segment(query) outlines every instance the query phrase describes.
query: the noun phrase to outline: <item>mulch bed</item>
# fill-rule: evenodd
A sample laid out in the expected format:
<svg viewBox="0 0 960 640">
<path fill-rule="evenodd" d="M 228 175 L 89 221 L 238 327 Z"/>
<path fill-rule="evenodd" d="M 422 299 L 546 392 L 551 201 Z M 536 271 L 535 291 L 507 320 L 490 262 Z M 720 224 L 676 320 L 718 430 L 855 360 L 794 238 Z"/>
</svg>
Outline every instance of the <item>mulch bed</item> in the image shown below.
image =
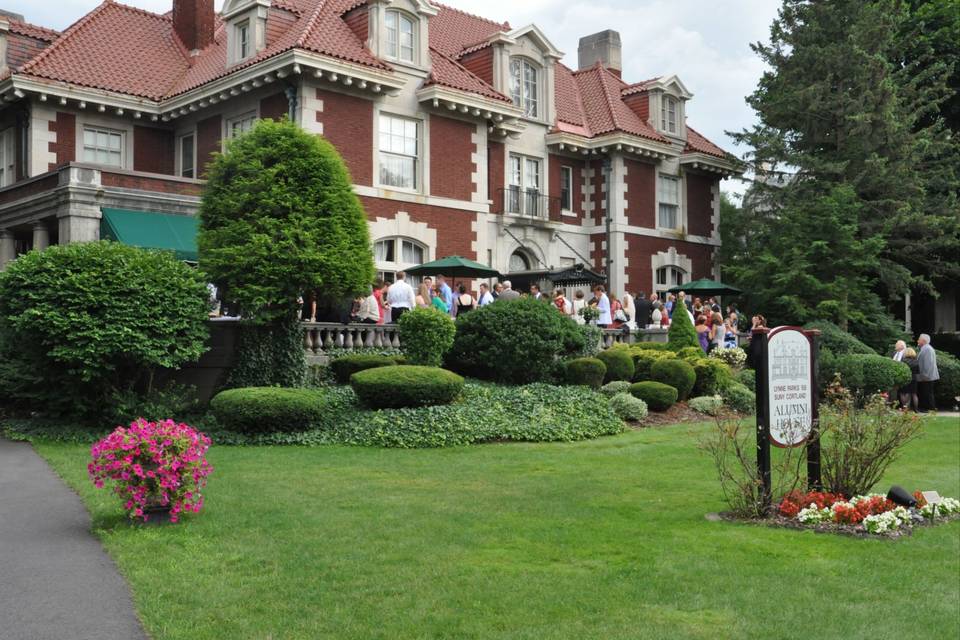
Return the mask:
<svg viewBox="0 0 960 640">
<path fill-rule="evenodd" d="M 645 419 L 639 422 L 627 422 L 631 428 L 639 429 L 669 425 L 702 422 L 715 420 L 718 416 L 712 416 L 694 411 L 690 408 L 686 402 L 678 402 L 665 411 L 661 412 L 650 411 Z M 719 417 L 723 419 L 734 419 L 738 417 L 737 413 L 724 408 Z"/>
<path fill-rule="evenodd" d="M 806 525 L 793 518 L 788 518 L 778 515 L 763 519 L 751 518 L 742 518 L 729 512 L 724 512 L 717 514 L 708 514 L 707 519 L 713 520 L 718 519 L 730 522 L 760 526 L 784 528 L 808 531 L 819 533 L 841 535 L 860 538 L 887 539 L 897 539 L 910 536 L 915 528 L 937 526 L 948 522 L 960 519 L 960 514 L 939 517 L 934 520 L 925 519 L 921 522 L 915 522 L 911 527 L 904 527 L 881 534 L 869 533 L 861 526 L 855 525 L 845 525 L 833 523 L 821 523 L 814 525 Z"/>
</svg>

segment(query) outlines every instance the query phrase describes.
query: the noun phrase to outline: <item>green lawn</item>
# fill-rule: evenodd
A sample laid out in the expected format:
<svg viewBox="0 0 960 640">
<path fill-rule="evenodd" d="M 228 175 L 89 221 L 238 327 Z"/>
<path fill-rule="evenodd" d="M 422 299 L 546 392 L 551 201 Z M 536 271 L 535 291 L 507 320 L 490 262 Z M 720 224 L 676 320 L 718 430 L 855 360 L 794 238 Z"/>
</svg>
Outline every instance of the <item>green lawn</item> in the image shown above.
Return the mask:
<svg viewBox="0 0 960 640">
<path fill-rule="evenodd" d="M 389 450 L 343 447 L 212 448 L 210 455 L 214 467 L 205 511 L 174 527 L 141 529 L 128 525 L 114 496 L 94 489 L 86 477 L 87 447 L 68 444 L 37 444 L 37 448 L 82 496 L 92 513 L 95 530 L 132 585 L 139 614 L 154 639 L 321 638 L 581 639 L 654 638 L 960 638 L 960 522 L 919 530 L 906 540 L 869 540 L 704 520 L 705 513 L 724 509 L 710 462 L 694 449 L 695 434 L 702 426 L 658 428 L 574 444 L 489 445 L 437 450 Z M 956 419 L 927 420 L 925 437 L 910 445 L 878 490 L 894 483 L 960 497 L 960 432 Z"/>
</svg>

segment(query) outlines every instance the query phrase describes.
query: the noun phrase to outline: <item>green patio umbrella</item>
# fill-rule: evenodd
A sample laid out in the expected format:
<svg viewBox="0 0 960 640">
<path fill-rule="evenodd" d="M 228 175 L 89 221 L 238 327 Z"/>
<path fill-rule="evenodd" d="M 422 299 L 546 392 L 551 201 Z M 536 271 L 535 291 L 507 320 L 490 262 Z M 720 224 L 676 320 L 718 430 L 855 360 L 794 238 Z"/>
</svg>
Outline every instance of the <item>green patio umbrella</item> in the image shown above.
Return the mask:
<svg viewBox="0 0 960 640">
<path fill-rule="evenodd" d="M 501 276 L 498 271 L 475 261 L 458 256 L 449 256 L 407 269 L 406 273 L 417 276 L 442 275 L 454 278 L 488 278 Z"/>
<path fill-rule="evenodd" d="M 735 295 L 741 294 L 742 290 L 724 283 L 704 278 L 670 288 L 668 291 L 672 293 L 677 293 L 683 291 L 689 294 L 698 294 L 702 296 L 712 296 Z"/>
</svg>

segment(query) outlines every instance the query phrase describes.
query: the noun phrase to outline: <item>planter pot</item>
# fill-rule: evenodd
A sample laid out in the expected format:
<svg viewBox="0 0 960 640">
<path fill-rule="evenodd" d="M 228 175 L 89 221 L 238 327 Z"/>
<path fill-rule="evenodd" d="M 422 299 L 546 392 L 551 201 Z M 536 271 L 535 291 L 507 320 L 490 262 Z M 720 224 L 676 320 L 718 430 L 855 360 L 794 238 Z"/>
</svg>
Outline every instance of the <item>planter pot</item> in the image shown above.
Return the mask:
<svg viewBox="0 0 960 640">
<path fill-rule="evenodd" d="M 169 505 L 155 505 L 144 508 L 144 514 L 147 518 L 141 523 L 147 526 L 159 526 L 171 524 L 170 516 L 171 514 L 171 509 Z"/>
</svg>

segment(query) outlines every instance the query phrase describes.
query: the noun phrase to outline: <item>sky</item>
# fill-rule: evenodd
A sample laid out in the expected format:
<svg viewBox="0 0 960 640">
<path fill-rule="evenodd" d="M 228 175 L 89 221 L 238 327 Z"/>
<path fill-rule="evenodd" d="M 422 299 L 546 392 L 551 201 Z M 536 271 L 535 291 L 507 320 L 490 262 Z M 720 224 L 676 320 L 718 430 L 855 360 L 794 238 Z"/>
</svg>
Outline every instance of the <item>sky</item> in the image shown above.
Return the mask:
<svg viewBox="0 0 960 640">
<path fill-rule="evenodd" d="M 535 22 L 564 54 L 564 63 L 573 68 L 577 67 L 577 48 L 580 37 L 610 28 L 620 31 L 623 48 L 623 78 L 632 82 L 675 73 L 695 96 L 687 104 L 687 122 L 712 141 L 741 157 L 745 150 L 735 146 L 724 131 L 747 128 L 755 122 L 755 115 L 744 100 L 754 89 L 764 69 L 763 65 L 749 47 L 750 43 L 768 40 L 770 27 L 780 3 L 776 0 L 534 0 L 445 0 L 445 4 L 498 21 L 508 20 L 514 29 Z M 29 22 L 62 30 L 99 4 L 100 0 L 0 0 L 2 8 L 23 14 Z M 160 13 L 171 9 L 172 0 L 123 0 L 129 4 Z M 741 194 L 744 186 L 736 180 L 725 180 L 722 189 Z M 216 0 L 218 10 L 224 0 Z"/>
</svg>

